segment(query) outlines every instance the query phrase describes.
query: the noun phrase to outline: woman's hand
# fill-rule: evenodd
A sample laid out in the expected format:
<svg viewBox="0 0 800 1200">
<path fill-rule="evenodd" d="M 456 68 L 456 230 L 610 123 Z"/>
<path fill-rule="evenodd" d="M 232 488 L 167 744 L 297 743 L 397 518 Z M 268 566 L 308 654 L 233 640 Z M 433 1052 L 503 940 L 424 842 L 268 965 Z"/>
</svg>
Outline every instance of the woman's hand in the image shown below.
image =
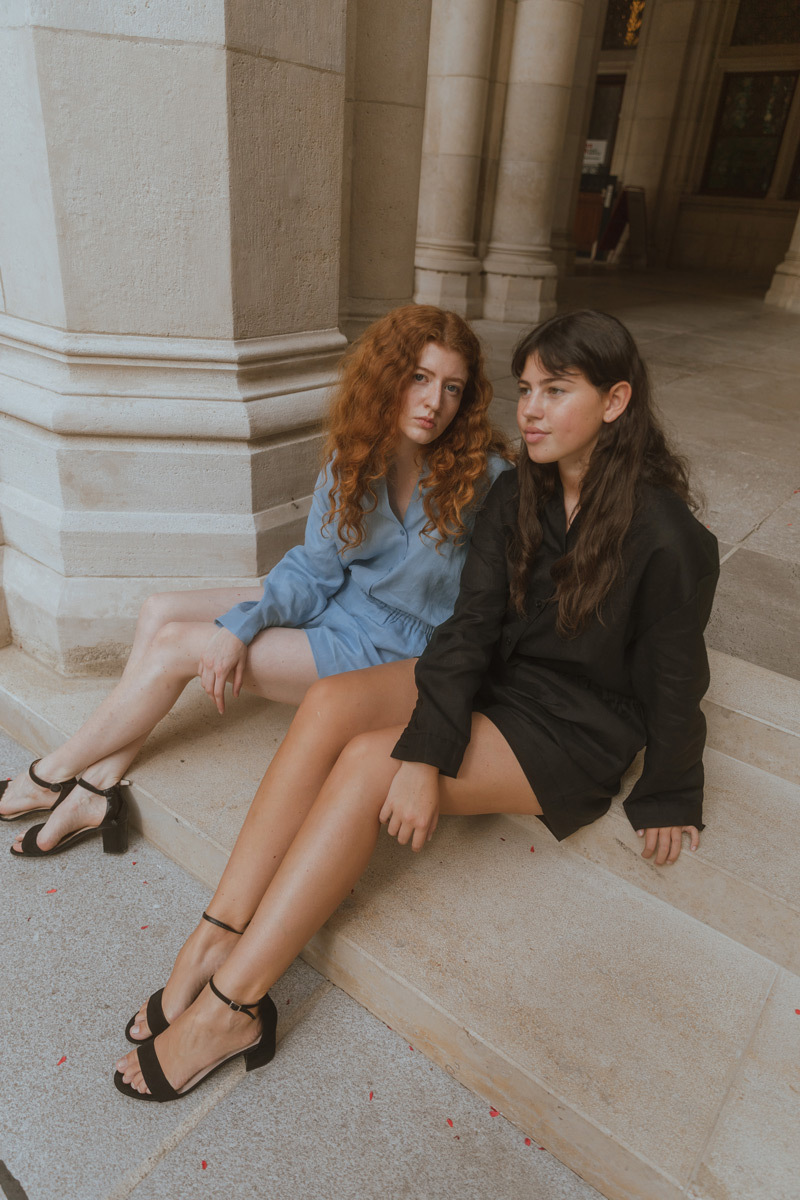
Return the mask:
<svg viewBox="0 0 800 1200">
<path fill-rule="evenodd" d="M 439 796 L 438 768 L 422 763 L 403 762 L 397 771 L 379 816 L 380 823 L 388 823 L 388 834 L 397 837 L 399 844 L 406 845 L 410 839 L 413 851 L 420 851 L 433 835 L 438 822 Z"/>
<path fill-rule="evenodd" d="M 693 826 L 672 826 L 670 827 L 650 828 L 637 831 L 639 837 L 644 837 L 645 841 L 642 857 L 649 858 L 656 852 L 655 865 L 661 865 L 675 862 L 680 855 L 682 844 L 682 833 L 687 832 L 690 836 L 690 848 L 693 852 L 699 846 L 700 834 L 698 829 Z"/>
<path fill-rule="evenodd" d="M 224 714 L 224 691 L 227 680 L 231 677 L 234 698 L 238 697 L 242 684 L 248 649 L 238 637 L 225 628 L 220 628 L 209 640 L 198 665 L 198 673 L 203 688 L 214 701 L 220 714 Z"/>
</svg>

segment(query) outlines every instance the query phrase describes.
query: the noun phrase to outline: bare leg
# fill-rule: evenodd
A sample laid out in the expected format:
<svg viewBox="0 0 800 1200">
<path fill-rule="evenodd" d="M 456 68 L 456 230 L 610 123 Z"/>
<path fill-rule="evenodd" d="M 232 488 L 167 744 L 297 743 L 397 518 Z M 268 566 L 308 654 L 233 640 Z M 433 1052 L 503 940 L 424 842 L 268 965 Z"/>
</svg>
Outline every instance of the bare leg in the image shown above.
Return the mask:
<svg viewBox="0 0 800 1200">
<path fill-rule="evenodd" d="M 379 833 L 378 815 L 399 764 L 389 756 L 402 726 L 356 737 L 343 751 L 273 878 L 251 922 L 215 975 L 220 990 L 241 1004 L 257 1000 L 282 975 L 315 931 L 325 922 L 361 875 L 370 857 Z M 441 780 L 442 811 L 452 814 L 505 811 L 540 813 L 540 807 L 515 757 L 497 729 L 483 716 L 474 716 L 471 742 L 457 780 Z M 178 1088 L 209 1064 L 252 1043 L 255 1035 L 252 1021 L 225 1009 L 206 987 L 190 1007 L 155 1041 L 159 1059 L 168 1079 Z M 136 1050 L 116 1064 L 126 1080 L 141 1092 L 147 1090 L 138 1067 Z"/>
<path fill-rule="evenodd" d="M 74 736 L 59 749 L 41 761 L 37 769 L 46 778 L 62 779 L 81 773 L 97 787 L 106 788 L 119 780 L 131 757 L 154 726 L 170 710 L 188 682 L 196 675 L 199 658 L 216 628 L 207 623 L 172 622 L 159 629 L 146 652 Z M 303 631 L 277 628 L 264 631 L 250 646 L 243 685 L 267 698 L 297 704 L 318 676 L 308 640 Z M 77 787 L 48 820 L 36 839 L 42 849 L 49 849 L 70 831 L 97 826 L 105 813 L 105 800 Z"/>
<path fill-rule="evenodd" d="M 416 700 L 413 659 L 320 680 L 310 688 L 259 787 L 216 892 L 208 907 L 210 914 L 237 930 L 245 929 L 342 750 L 356 734 L 408 721 Z M 185 1010 L 236 944 L 237 937 L 201 920 L 179 953 L 161 1002 L 169 1021 Z M 149 1036 L 144 1004 L 131 1035 L 141 1040 Z"/>
<path fill-rule="evenodd" d="M 245 600 L 257 600 L 262 593 L 258 588 L 228 588 L 154 594 L 145 601 L 140 611 L 132 649 L 120 682 L 128 685 L 135 680 L 144 658 L 164 626 L 172 622 L 210 622 L 221 613 Z M 97 746 L 77 744 L 77 754 L 68 755 L 66 764 L 59 756 L 63 747 L 40 759 L 36 774 L 51 783 L 66 779 L 75 774 L 82 774 L 97 787 L 109 787 L 121 778 L 143 743 L 149 730 L 133 740 L 127 740 L 122 732 L 117 734 L 107 718 L 107 706 L 116 693 L 116 689 L 97 712 L 104 712 L 105 730 L 113 746 L 106 759 L 98 751 Z M 11 782 L 0 803 L 0 813 L 6 816 L 52 805 L 54 794 L 35 785 L 26 771 Z"/>
</svg>

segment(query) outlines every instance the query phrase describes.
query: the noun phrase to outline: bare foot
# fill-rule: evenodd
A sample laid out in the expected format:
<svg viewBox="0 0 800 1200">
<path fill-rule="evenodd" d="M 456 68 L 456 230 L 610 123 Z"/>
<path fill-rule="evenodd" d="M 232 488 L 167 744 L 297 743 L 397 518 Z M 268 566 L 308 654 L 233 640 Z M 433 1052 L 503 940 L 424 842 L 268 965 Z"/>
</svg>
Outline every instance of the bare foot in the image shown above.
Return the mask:
<svg viewBox="0 0 800 1200">
<path fill-rule="evenodd" d="M 194 1001 L 154 1042 L 159 1062 L 168 1081 L 178 1091 L 195 1083 L 217 1065 L 233 1055 L 256 1044 L 261 1036 L 261 1020 L 239 1012 L 234 1012 L 225 1005 L 206 987 Z M 140 1070 L 137 1050 L 132 1050 L 115 1064 L 124 1081 L 142 1094 L 150 1093 Z"/>
<path fill-rule="evenodd" d="M 106 815 L 107 803 L 105 797 L 95 795 L 77 785 L 46 821 L 37 835 L 37 844 L 41 850 L 49 850 L 70 833 L 98 826 Z M 18 835 L 11 852 L 18 853 L 24 834 Z"/>
<path fill-rule="evenodd" d="M 162 997 L 162 1010 L 170 1024 L 191 1005 L 211 977 L 222 965 L 237 942 L 239 935 L 221 929 L 202 919 L 180 950 Z M 134 1040 L 143 1041 L 151 1036 L 146 1018 L 147 1002 L 145 1002 L 137 1014 L 136 1020 L 130 1031 L 130 1035 Z"/>
<path fill-rule="evenodd" d="M 0 801 L 0 814 L 4 817 L 10 817 L 30 811 L 34 811 L 51 808 L 58 798 L 58 794 L 48 789 L 35 784 L 26 770 L 9 782 Z"/>
</svg>

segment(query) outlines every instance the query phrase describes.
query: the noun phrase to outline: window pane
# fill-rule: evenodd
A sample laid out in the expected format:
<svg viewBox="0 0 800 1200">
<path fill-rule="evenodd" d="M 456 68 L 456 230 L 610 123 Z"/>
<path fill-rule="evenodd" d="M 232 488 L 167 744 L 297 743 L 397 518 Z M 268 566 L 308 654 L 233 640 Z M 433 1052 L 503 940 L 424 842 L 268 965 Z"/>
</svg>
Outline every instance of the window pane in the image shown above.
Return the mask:
<svg viewBox="0 0 800 1200">
<path fill-rule="evenodd" d="M 750 45 L 783 44 L 800 42 L 800 5 L 797 0 L 740 0 L 734 29 L 731 41 L 731 45 Z"/>
<path fill-rule="evenodd" d="M 638 45 L 639 36 L 645 0 L 609 0 L 602 42 L 602 49 L 607 50 L 632 48 Z"/>
<path fill-rule="evenodd" d="M 703 192 L 756 197 L 765 197 L 770 184 L 797 77 L 797 72 L 761 72 L 725 74 L 717 120 L 702 187 Z"/>
</svg>

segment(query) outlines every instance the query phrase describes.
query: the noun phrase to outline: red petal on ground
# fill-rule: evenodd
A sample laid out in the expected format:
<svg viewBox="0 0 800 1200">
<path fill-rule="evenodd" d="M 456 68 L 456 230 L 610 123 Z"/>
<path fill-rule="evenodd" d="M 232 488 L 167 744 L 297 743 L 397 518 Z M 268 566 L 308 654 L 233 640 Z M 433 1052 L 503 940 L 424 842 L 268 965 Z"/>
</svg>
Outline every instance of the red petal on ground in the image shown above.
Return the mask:
<svg viewBox="0 0 800 1200">
<path fill-rule="evenodd" d="M 51 888 L 46 891 L 46 894 L 52 894 L 58 891 L 57 890 L 56 888 Z"/>
<path fill-rule="evenodd" d="M 201 1169 L 206 1170 L 207 1168 L 207 1161 L 205 1160 L 201 1160 Z"/>
<path fill-rule="evenodd" d="M 533 853 L 535 852 L 535 847 L 533 846 L 530 847 L 530 852 Z"/>
<path fill-rule="evenodd" d="M 133 860 L 131 865 L 137 865 L 137 864 L 136 860 Z"/>
<path fill-rule="evenodd" d="M 141 927 L 140 926 L 141 930 L 145 930 L 149 928 L 149 925 L 145 925 Z"/>
<path fill-rule="evenodd" d="M 526 1137 L 524 1140 L 524 1144 L 527 1146 L 531 1146 L 532 1143 L 530 1138 Z"/>
<path fill-rule="evenodd" d="M 369 1100 L 372 1101 L 373 1097 L 373 1091 L 370 1091 L 369 1096 Z"/>
<path fill-rule="evenodd" d="M 452 1119 L 448 1118 L 446 1122 L 448 1126 L 452 1128 L 453 1127 L 453 1123 Z"/>
<path fill-rule="evenodd" d="M 800 1009 L 795 1009 L 795 1014 L 800 1015 Z"/>
<path fill-rule="evenodd" d="M 56 1065 L 59 1066 L 66 1062 L 66 1056 L 62 1056 L 60 1060 L 58 1061 Z"/>
<path fill-rule="evenodd" d="M 413 1052 L 414 1048 L 412 1045 L 409 1045 L 409 1050 Z"/>
<path fill-rule="evenodd" d="M 490 1116 L 494 1118 L 500 1115 L 498 1110 L 496 1108 L 492 1107 L 491 1109 L 490 1107 Z"/>
</svg>

